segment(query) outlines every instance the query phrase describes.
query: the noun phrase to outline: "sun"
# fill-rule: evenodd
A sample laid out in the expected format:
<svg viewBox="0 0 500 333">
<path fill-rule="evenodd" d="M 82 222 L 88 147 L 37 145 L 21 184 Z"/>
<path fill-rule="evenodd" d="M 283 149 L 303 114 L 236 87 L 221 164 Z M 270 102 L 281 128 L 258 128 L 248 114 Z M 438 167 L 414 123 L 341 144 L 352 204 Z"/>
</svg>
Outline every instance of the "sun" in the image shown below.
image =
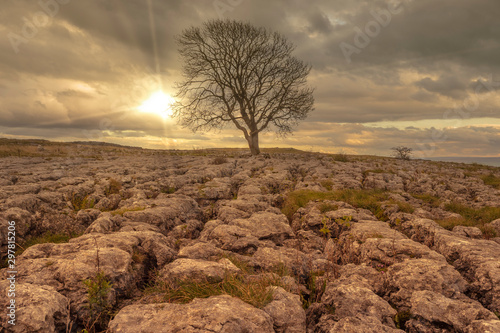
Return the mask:
<svg viewBox="0 0 500 333">
<path fill-rule="evenodd" d="M 155 92 L 145 101 L 137 109 L 142 112 L 153 113 L 158 115 L 164 118 L 166 118 L 172 115 L 171 105 L 176 101 L 169 95 L 164 93 L 164 92 L 160 90 Z"/>
</svg>

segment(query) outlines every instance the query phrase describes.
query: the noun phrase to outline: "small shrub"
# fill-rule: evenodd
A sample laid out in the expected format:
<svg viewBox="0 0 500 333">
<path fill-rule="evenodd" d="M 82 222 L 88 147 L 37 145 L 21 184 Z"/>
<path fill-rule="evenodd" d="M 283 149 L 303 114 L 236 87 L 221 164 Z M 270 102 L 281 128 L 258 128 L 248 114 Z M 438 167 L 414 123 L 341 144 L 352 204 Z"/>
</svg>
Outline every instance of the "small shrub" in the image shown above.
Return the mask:
<svg viewBox="0 0 500 333">
<path fill-rule="evenodd" d="M 256 167 L 252 167 L 250 171 L 251 171 L 250 176 L 250 178 L 254 178 L 261 169 L 262 168 Z"/>
<path fill-rule="evenodd" d="M 112 177 L 109 181 L 109 184 L 106 186 L 105 191 L 104 190 L 106 196 L 108 196 L 112 194 L 118 194 L 121 189 L 122 186 L 120 182 L 117 180 L 113 178 Z"/>
<path fill-rule="evenodd" d="M 280 276 L 280 277 L 289 276 L 290 274 L 289 268 L 287 267 L 285 263 L 281 262 L 279 264 L 275 266 L 273 272 L 274 272 Z"/>
<path fill-rule="evenodd" d="M 404 329 L 406 328 L 406 322 L 412 318 L 410 311 L 403 311 L 397 313 L 394 318 L 394 321 L 396 325 L 396 328 L 405 330 Z"/>
<path fill-rule="evenodd" d="M 309 170 L 296 164 L 291 164 L 287 169 L 289 175 L 289 179 L 293 181 L 297 181 L 299 180 L 304 181 L 305 176 L 306 177 Z"/>
<path fill-rule="evenodd" d="M 175 193 L 176 189 L 177 188 L 173 187 L 169 186 L 171 187 L 164 187 L 161 189 L 161 193 L 171 194 Z"/>
<path fill-rule="evenodd" d="M 74 210 L 77 211 L 85 209 L 94 208 L 95 203 L 95 199 L 89 199 L 89 195 L 83 195 L 75 193 L 73 193 L 71 197 L 70 201 Z"/>
<path fill-rule="evenodd" d="M 477 227 L 482 231 L 484 239 L 491 239 L 496 237 L 499 236 L 495 228 L 494 229 L 491 225 L 485 224 L 486 225 L 481 225 Z"/>
<path fill-rule="evenodd" d="M 328 220 L 329 219 L 323 218 L 322 222 L 323 224 L 322 228 L 319 230 L 326 238 L 329 233 L 330 235 L 331 230 L 329 229 L 327 225 Z"/>
<path fill-rule="evenodd" d="M 335 220 L 336 223 L 343 227 L 350 228 L 352 219 L 352 216 L 344 216 L 343 218 L 339 218 Z"/>
<path fill-rule="evenodd" d="M 212 164 L 216 165 L 220 165 L 228 162 L 227 158 L 223 156 L 219 156 L 215 157 L 212 161 Z"/>
<path fill-rule="evenodd" d="M 349 162 L 349 159 L 347 154 L 343 151 L 342 151 L 338 153 L 333 155 L 333 160 L 339 162 Z"/>
<path fill-rule="evenodd" d="M 300 294 L 304 309 L 307 310 L 312 304 L 320 301 L 323 294 L 326 289 L 327 279 L 324 279 L 322 284 L 321 284 L 320 288 L 317 288 L 317 278 L 321 276 L 325 275 L 325 271 L 319 270 L 317 271 L 311 271 L 306 273 L 306 278 L 304 282 L 309 290 L 310 290 L 310 294 Z M 332 312 L 335 309 L 328 309 Z"/>
<path fill-rule="evenodd" d="M 109 294 L 113 285 L 106 276 L 103 271 L 98 271 L 95 276 L 83 281 L 84 284 L 87 288 L 87 296 L 89 315 L 87 319 L 87 325 L 86 325 L 90 332 L 95 331 L 98 329 L 105 329 L 111 317 L 111 313 L 112 307 L 108 300 Z"/>
</svg>

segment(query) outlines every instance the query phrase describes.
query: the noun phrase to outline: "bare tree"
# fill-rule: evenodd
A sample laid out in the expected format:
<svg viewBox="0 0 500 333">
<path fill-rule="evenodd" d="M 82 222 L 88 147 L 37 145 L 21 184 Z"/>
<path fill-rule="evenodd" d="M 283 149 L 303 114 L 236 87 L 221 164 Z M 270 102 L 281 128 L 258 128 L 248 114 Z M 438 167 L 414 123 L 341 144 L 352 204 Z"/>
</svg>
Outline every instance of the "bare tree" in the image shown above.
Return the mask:
<svg viewBox="0 0 500 333">
<path fill-rule="evenodd" d="M 399 147 L 394 147 L 390 149 L 394 151 L 393 153 L 396 158 L 406 160 L 410 160 L 413 149 L 408 147 L 402 146 L 397 146 Z"/>
<path fill-rule="evenodd" d="M 282 137 L 290 133 L 299 120 L 304 120 L 313 109 L 314 100 L 312 89 L 306 86 L 306 79 L 312 67 L 290 55 L 295 47 L 280 34 L 240 22 L 227 20 L 214 20 L 206 23 L 201 27 L 192 27 L 184 31 L 177 38 L 180 54 L 184 62 L 183 69 L 184 79 L 177 84 L 178 92 L 176 96 L 178 102 L 173 106 L 174 116 L 178 118 L 181 125 L 194 131 L 203 130 L 220 129 L 230 123 L 243 132 L 253 155 L 259 154 L 259 133 L 272 128 Z"/>
</svg>

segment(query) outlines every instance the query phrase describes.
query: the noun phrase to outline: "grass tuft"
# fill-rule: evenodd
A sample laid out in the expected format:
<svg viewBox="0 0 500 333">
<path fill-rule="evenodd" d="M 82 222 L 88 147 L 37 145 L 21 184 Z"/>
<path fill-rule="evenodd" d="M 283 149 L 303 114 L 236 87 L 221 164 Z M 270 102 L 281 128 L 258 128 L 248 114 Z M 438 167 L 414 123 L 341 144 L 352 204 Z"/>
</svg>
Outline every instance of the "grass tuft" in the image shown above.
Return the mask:
<svg viewBox="0 0 500 333">
<path fill-rule="evenodd" d="M 216 282 L 207 280 L 201 281 L 188 280 L 176 281 L 175 286 L 165 281 L 161 281 L 158 277 L 155 284 L 147 288 L 145 292 L 150 294 L 157 293 L 161 295 L 161 301 L 172 303 L 187 303 L 191 301 L 195 298 L 207 298 L 211 296 L 222 295 L 228 295 L 236 297 L 253 306 L 259 308 L 263 308 L 273 300 L 273 291 L 269 287 L 274 285 L 284 287 L 279 279 L 264 275 L 258 279 L 247 280 L 243 275 L 227 274 L 222 281 Z"/>
<path fill-rule="evenodd" d="M 406 202 L 397 201 L 396 203 L 398 207 L 400 212 L 412 214 L 415 210 L 415 208 L 410 204 Z"/>
<path fill-rule="evenodd" d="M 325 213 L 331 211 L 337 210 L 339 207 L 336 205 L 324 202 L 319 207 L 320 212 L 324 214 Z"/>
<path fill-rule="evenodd" d="M 388 200 L 388 197 L 386 191 L 377 189 L 365 190 L 345 189 L 343 190 L 339 190 L 327 192 L 319 192 L 308 190 L 299 190 L 290 193 L 286 199 L 282 208 L 282 212 L 287 216 L 290 221 L 292 220 L 293 216 L 298 209 L 306 206 L 311 201 L 318 200 L 322 201 L 327 200 L 341 201 L 346 202 L 357 208 L 362 208 L 370 210 L 378 219 L 385 221 L 388 219 L 381 207 L 380 202 Z"/>
<path fill-rule="evenodd" d="M 436 207 L 435 208 L 439 207 L 440 203 L 440 199 L 438 197 L 428 194 L 410 194 L 415 198 L 421 200 L 428 204 L 432 207 Z"/>
<path fill-rule="evenodd" d="M 321 186 L 323 186 L 326 190 L 331 191 L 332 191 L 333 187 L 333 181 L 329 179 L 325 179 L 327 180 L 323 180 L 320 182 Z"/>
<path fill-rule="evenodd" d="M 479 177 L 483 180 L 483 181 L 485 185 L 489 185 L 497 189 L 500 189 L 500 177 L 496 177 L 493 173 L 489 173 L 491 174 Z"/>
<path fill-rule="evenodd" d="M 216 165 L 220 165 L 224 164 L 228 162 L 227 158 L 223 156 L 218 156 L 216 157 L 212 160 L 212 164 Z"/>
<path fill-rule="evenodd" d="M 145 210 L 145 207 L 134 207 L 130 208 L 123 208 L 115 210 L 110 212 L 113 216 L 118 215 L 124 216 L 122 215 L 126 212 L 133 211 L 140 211 Z"/>
<path fill-rule="evenodd" d="M 89 196 L 87 195 L 84 196 L 79 194 L 73 193 L 70 201 L 74 210 L 77 211 L 81 210 L 86 209 L 94 208 L 95 203 L 94 199 L 89 199 Z"/>
<path fill-rule="evenodd" d="M 455 218 L 440 220 L 436 220 L 436 222 L 446 229 L 451 230 L 456 226 L 471 226 L 478 227 L 483 232 L 483 236 L 488 239 L 496 236 L 495 230 L 486 224 L 496 219 L 500 218 L 500 207 L 483 207 L 478 209 L 469 207 L 459 203 L 453 202 L 445 205 L 445 209 L 447 210 L 461 215 L 461 218 Z"/>
<path fill-rule="evenodd" d="M 113 178 L 112 178 L 109 180 L 109 184 L 106 186 L 105 191 L 104 190 L 106 196 L 108 196 L 112 194 L 119 194 L 120 190 L 121 190 L 122 186 L 121 182 Z"/>
<path fill-rule="evenodd" d="M 51 243 L 67 243 L 71 238 L 79 237 L 82 233 L 70 233 L 72 234 L 64 233 L 55 233 L 49 232 L 35 237 L 31 237 L 26 240 L 19 248 L 16 253 L 16 257 L 20 255 L 24 252 L 24 250 L 30 247 L 38 244 Z"/>
</svg>

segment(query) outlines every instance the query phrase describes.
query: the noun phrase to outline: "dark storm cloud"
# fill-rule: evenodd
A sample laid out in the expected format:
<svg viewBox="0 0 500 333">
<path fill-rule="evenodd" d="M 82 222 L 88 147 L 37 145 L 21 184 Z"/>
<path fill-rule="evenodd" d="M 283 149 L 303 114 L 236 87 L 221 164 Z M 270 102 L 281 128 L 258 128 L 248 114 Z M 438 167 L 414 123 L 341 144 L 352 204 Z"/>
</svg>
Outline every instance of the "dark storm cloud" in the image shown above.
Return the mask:
<svg viewBox="0 0 500 333">
<path fill-rule="evenodd" d="M 326 136 L 353 149 L 363 143 L 372 150 L 377 146 L 371 144 L 395 133 L 396 137 L 425 135 L 423 131 L 410 128 L 393 132 L 380 129 L 375 131 L 354 123 L 434 119 L 442 119 L 448 110 L 467 103 L 472 97 L 478 105 L 466 117 L 499 117 L 500 65 L 500 7 L 497 0 L 375 0 L 319 0 L 301 1 L 273 0 L 210 1 L 152 0 L 150 9 L 147 1 L 92 0 L 44 1 L 13 0 L 3 4 L 0 18 L 0 127 L 15 128 L 16 133 L 45 133 L 44 137 L 71 136 L 65 131 L 111 131 L 118 136 L 165 135 L 165 126 L 156 116 L 132 111 L 152 92 L 161 87 L 170 94 L 174 94 L 173 83 L 180 78 L 180 63 L 173 37 L 184 29 L 219 17 L 242 20 L 280 32 L 296 45 L 295 55 L 314 66 L 308 82 L 315 87 L 316 110 L 298 129 L 314 124 L 316 129 L 306 136 L 312 140 Z M 331 137 L 320 130 L 318 123 L 351 123 L 356 137 Z M 469 128 L 452 132 L 469 139 L 474 135 L 489 138 L 482 143 L 495 150 L 497 127 L 490 130 Z M 192 133 L 168 126 L 176 138 L 193 138 Z M 216 134 L 222 144 L 236 142 L 239 135 Z M 44 11 L 53 14 L 48 22 L 42 22 Z M 112 123 L 112 128 L 103 128 L 103 123 Z M 341 45 L 349 45 L 348 55 Z"/>
<path fill-rule="evenodd" d="M 436 80 L 427 77 L 415 83 L 415 85 L 424 89 L 430 92 L 433 92 L 456 99 L 464 98 L 465 96 L 464 92 L 467 86 L 460 78 L 452 75 L 448 75 L 444 74 Z"/>
</svg>

